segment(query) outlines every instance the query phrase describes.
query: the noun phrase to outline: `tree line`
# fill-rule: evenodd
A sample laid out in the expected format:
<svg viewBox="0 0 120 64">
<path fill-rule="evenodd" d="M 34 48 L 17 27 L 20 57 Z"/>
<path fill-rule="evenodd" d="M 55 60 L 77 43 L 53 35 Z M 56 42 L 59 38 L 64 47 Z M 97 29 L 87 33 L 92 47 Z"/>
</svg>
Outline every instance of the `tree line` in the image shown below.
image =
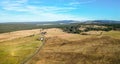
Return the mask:
<svg viewBox="0 0 120 64">
<path fill-rule="evenodd" d="M 82 26 L 80 25 L 85 25 L 87 24 L 82 24 L 74 23 L 72 24 L 63 24 L 49 25 L 43 25 L 29 24 L 0 24 L 0 33 L 10 32 L 14 31 L 23 30 L 33 29 L 37 29 L 44 28 L 42 29 L 55 28 L 59 28 L 63 30 L 64 32 L 73 33 L 78 33 L 90 31 L 92 30 L 99 31 L 101 30 L 102 31 L 118 30 L 120 30 L 120 24 L 96 24 L 99 26 L 105 26 L 108 28 L 100 28 L 88 27 L 87 26 L 85 30 L 82 30 L 78 29 Z"/>
</svg>

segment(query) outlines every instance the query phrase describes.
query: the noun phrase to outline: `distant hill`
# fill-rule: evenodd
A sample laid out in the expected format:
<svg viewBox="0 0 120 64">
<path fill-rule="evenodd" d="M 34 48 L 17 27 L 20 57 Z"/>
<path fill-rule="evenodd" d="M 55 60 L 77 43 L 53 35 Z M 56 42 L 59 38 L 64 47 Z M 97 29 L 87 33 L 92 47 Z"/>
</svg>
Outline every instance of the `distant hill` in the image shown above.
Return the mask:
<svg viewBox="0 0 120 64">
<path fill-rule="evenodd" d="M 84 24 L 120 24 L 120 21 L 108 20 L 93 20 L 91 21 L 86 21 L 82 23 Z"/>
<path fill-rule="evenodd" d="M 14 31 L 23 30 L 34 29 L 45 28 L 43 29 L 48 28 L 64 28 L 66 26 L 77 26 L 79 24 L 117 24 L 113 26 L 115 26 L 115 28 L 119 29 L 120 21 L 106 20 L 91 20 L 93 21 L 89 20 L 87 21 L 83 21 L 69 20 L 60 20 L 58 21 L 41 21 L 43 22 L 37 21 L 35 21 L 31 22 L 33 21 L 29 22 L 12 22 L 0 23 L 0 33 L 2 33 Z"/>
<path fill-rule="evenodd" d="M 6 24 L 31 24 L 44 25 L 49 25 L 62 24 L 66 24 L 75 23 L 79 23 L 79 21 L 71 20 L 61 20 L 57 21 L 38 21 L 26 22 L 9 22 Z"/>
<path fill-rule="evenodd" d="M 89 24 L 120 24 L 120 21 L 110 20 L 91 20 L 83 21 L 69 20 L 61 20 L 57 21 L 37 21 L 23 22 L 9 22 L 5 24 L 33 24 L 37 25 L 35 24 L 40 25 L 49 25 L 62 24 L 67 24 L 76 23 Z"/>
</svg>

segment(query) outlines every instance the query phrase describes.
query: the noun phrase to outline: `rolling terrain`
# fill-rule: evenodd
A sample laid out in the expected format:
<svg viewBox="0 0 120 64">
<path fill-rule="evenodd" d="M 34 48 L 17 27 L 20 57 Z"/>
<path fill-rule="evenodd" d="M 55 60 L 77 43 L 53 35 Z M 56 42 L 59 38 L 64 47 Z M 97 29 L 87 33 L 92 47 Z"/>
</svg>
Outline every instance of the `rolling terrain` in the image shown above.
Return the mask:
<svg viewBox="0 0 120 64">
<path fill-rule="evenodd" d="M 111 20 L 92 20 L 84 21 L 70 20 L 61 20 L 57 21 L 44 21 L 46 22 L 42 21 L 44 22 L 40 21 L 42 22 L 37 21 L 31 22 L 12 22 L 0 23 L 0 33 L 12 32 L 13 31 L 26 30 L 37 29 L 42 28 L 46 29 L 51 28 L 61 28 L 62 29 L 66 27 L 67 26 L 75 26 L 79 24 L 82 25 L 89 24 L 90 25 L 94 24 L 101 25 L 105 25 L 109 26 L 109 25 L 113 27 L 117 28 L 120 28 L 120 27 L 119 27 L 120 23 L 119 21 Z"/>
<path fill-rule="evenodd" d="M 92 34 L 87 35 L 75 34 L 64 32 L 63 31 L 63 30 L 56 28 L 52 28 L 50 29 L 44 29 L 43 31 L 48 33 L 45 35 L 46 41 L 45 39 L 45 44 L 38 54 L 37 54 L 32 58 L 28 62 L 28 64 L 119 64 L 120 58 L 120 32 L 118 31 L 110 31 L 106 32 L 104 30 L 102 35 L 100 35 L 98 33 L 102 31 L 97 31 L 97 34 L 96 31 L 87 31 Z M 7 33 L 4 33 L 0 34 L 0 51 L 3 53 L 0 53 L 0 64 L 19 64 L 24 61 L 27 57 L 31 56 L 38 48 L 39 47 L 41 47 L 42 42 L 37 40 L 40 36 L 39 34 L 40 30 L 41 29 L 35 29 L 31 30 L 24 30 Z M 93 34 L 94 32 L 94 36 Z"/>
<path fill-rule="evenodd" d="M 39 47 L 42 46 L 42 42 L 37 40 L 40 36 L 39 34 L 38 36 L 39 30 L 40 29 L 36 29 L 34 30 L 26 30 L 18 31 L 7 33 L 0 34 L 0 64 L 19 64 L 21 63 L 27 58 L 34 54 Z"/>
<path fill-rule="evenodd" d="M 116 31 L 104 32 L 103 35 L 98 36 L 94 35 L 88 35 L 88 38 L 86 35 L 70 34 L 68 36 L 67 32 L 66 34 L 63 32 L 59 31 L 59 29 L 55 29 L 52 33 L 54 33 L 53 37 L 51 34 L 49 37 L 49 31 L 48 34 L 45 36 L 49 38 L 46 39 L 46 43 L 45 45 L 39 53 L 40 54 L 38 54 L 33 58 L 32 59 L 29 63 L 30 64 L 119 64 L 120 58 L 120 48 L 119 50 L 120 46 L 120 41 L 119 37 L 120 33 L 119 31 Z M 75 37 L 75 36 L 79 36 L 80 37 Z M 56 32 L 57 30 L 57 34 Z M 61 33 L 63 34 L 60 34 Z"/>
</svg>

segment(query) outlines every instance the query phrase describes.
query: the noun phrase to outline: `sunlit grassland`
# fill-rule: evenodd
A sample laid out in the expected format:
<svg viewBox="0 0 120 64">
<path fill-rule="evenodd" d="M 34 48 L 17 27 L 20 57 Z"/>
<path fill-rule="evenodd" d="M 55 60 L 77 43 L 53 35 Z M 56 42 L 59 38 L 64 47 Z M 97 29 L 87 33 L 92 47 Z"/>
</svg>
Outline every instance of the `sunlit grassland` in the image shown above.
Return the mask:
<svg viewBox="0 0 120 64">
<path fill-rule="evenodd" d="M 64 35 L 65 37 L 71 39 L 76 38 L 77 40 L 69 40 L 61 38 L 60 37 L 62 36 L 48 38 L 46 41 L 47 44 L 44 47 L 39 54 L 36 57 L 35 56 L 31 62 L 31 64 L 33 64 L 35 62 L 37 64 L 42 64 L 40 63 L 45 64 L 120 64 L 120 35 L 119 36 L 120 32 L 118 31 L 111 31 L 107 32 L 103 32 L 103 34 L 101 35 L 82 35 L 78 34 L 78 37 L 76 33 L 74 37 L 73 34 L 71 34 L 72 36 L 69 38 L 70 34 L 69 36 Z M 79 38 L 81 40 L 78 40 Z M 89 36 L 91 37 L 88 37 Z"/>
<path fill-rule="evenodd" d="M 110 36 L 114 38 L 120 39 L 120 31 L 110 31 L 108 32 L 104 32 L 103 35 Z"/>
<path fill-rule="evenodd" d="M 33 54 L 41 44 L 41 42 L 36 40 L 39 36 L 37 35 L 35 36 L 30 36 L 22 38 L 18 38 L 13 40 L 8 41 L 0 42 L 0 64 L 19 64 L 25 59 Z"/>
</svg>

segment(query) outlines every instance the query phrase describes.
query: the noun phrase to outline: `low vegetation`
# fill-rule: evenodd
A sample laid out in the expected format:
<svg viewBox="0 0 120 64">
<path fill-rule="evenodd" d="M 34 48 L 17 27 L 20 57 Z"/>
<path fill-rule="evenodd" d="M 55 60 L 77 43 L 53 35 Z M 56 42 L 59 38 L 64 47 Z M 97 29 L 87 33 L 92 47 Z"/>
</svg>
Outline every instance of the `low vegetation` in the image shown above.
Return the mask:
<svg viewBox="0 0 120 64">
<path fill-rule="evenodd" d="M 11 40 L 0 42 L 0 64 L 19 64 L 23 61 L 28 57 L 32 55 L 37 49 L 41 44 L 41 42 L 36 40 L 38 37 L 39 36 L 27 36 L 29 37 L 24 37 Z"/>
<path fill-rule="evenodd" d="M 120 30 L 120 24 L 83 24 L 79 23 L 65 24 L 57 24 L 53 25 L 55 24 L 51 25 L 44 25 L 30 24 L 23 24 L 17 23 L 19 24 L 15 23 L 11 24 L 13 23 L 1 23 L 0 26 L 0 33 L 3 33 L 15 31 L 22 30 L 37 29 L 43 28 L 44 29 L 55 28 L 59 28 L 66 32 L 71 33 L 79 33 L 93 30 L 98 31 L 107 31 L 116 30 Z M 83 30 L 80 30 L 81 27 L 86 29 Z M 94 27 L 97 26 L 99 27 Z"/>
<path fill-rule="evenodd" d="M 22 62 L 27 58 L 33 54 L 41 45 L 42 44 L 41 41 L 37 40 L 39 37 L 40 28 L 46 29 L 42 31 L 44 31 L 48 34 L 46 34 L 46 39 L 45 46 L 41 49 L 39 53 L 28 62 L 30 64 L 119 64 L 120 62 L 120 25 L 118 24 L 109 24 L 111 25 L 105 24 L 99 24 L 101 25 L 95 24 L 96 25 L 90 24 L 79 24 L 76 23 L 72 24 L 54 25 L 40 25 L 40 26 L 33 24 L 8 24 L 10 25 L 4 24 L 0 24 L 0 33 L 4 33 L 5 34 L 0 34 L 0 64 L 18 64 Z M 22 31 L 18 31 L 16 30 L 23 30 L 23 33 Z M 29 30 L 25 31 L 27 30 L 25 29 L 31 29 Z M 37 29 L 35 30 L 30 30 L 32 29 Z M 13 32 L 11 31 L 15 31 L 17 32 Z M 11 37 L 15 36 L 14 37 L 14 38 Z M 51 28 L 53 29 L 48 29 Z M 5 33 L 8 32 L 10 33 Z M 58 29 L 59 28 L 61 29 Z M 91 35 L 88 35 L 89 34 Z M 10 38 L 12 39 L 9 39 Z"/>
<path fill-rule="evenodd" d="M 120 39 L 118 39 L 114 38 L 114 36 L 106 34 L 106 36 L 104 33 L 104 36 L 96 37 L 98 36 L 94 37 L 90 37 L 80 40 L 73 41 L 62 39 L 58 37 L 47 38 L 46 45 L 44 47 L 36 57 L 34 57 L 30 63 L 31 64 L 35 63 L 36 64 L 119 64 L 120 62 Z M 113 34 L 115 33 L 114 31 Z M 118 35 L 120 34 L 119 32 Z"/>
</svg>

